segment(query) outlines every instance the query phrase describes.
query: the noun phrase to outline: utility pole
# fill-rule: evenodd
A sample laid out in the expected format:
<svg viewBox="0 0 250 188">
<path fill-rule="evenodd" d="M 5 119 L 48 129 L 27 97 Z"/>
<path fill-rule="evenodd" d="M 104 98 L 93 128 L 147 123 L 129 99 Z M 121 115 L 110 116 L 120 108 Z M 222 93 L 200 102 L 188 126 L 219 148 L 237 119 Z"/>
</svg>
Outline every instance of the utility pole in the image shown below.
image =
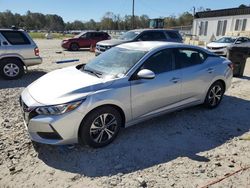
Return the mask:
<svg viewBox="0 0 250 188">
<path fill-rule="evenodd" d="M 132 7 L 132 28 L 133 30 L 135 25 L 134 20 L 134 10 L 135 0 L 133 0 Z"/>
</svg>

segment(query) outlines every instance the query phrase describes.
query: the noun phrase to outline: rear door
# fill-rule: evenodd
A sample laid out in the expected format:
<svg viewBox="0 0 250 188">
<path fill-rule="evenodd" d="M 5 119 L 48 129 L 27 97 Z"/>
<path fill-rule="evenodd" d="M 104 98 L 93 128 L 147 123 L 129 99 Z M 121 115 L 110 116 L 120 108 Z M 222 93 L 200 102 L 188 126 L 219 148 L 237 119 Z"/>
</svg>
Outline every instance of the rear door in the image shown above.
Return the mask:
<svg viewBox="0 0 250 188">
<path fill-rule="evenodd" d="M 167 106 L 173 105 L 179 101 L 181 85 L 181 74 L 180 70 L 175 70 L 174 63 L 174 57 L 173 53 L 171 49 L 165 49 L 154 54 L 146 60 L 142 66 L 138 71 L 142 69 L 149 69 L 155 73 L 155 78 L 150 80 L 146 79 L 136 79 L 131 81 L 131 96 L 132 112 L 134 119 L 137 119 L 153 114 Z"/>
<path fill-rule="evenodd" d="M 81 48 L 85 48 L 90 47 L 92 40 L 91 42 L 92 33 L 90 32 L 88 32 L 79 37 L 79 45 Z"/>
<path fill-rule="evenodd" d="M 214 73 L 215 67 L 210 66 L 210 64 L 206 63 L 207 54 L 201 51 L 191 48 L 176 48 L 175 51 L 175 61 L 177 65 L 177 66 L 182 72 L 182 83 L 180 99 L 181 100 L 185 103 L 190 103 L 192 102 L 199 101 L 204 94 L 205 91 L 207 87 L 211 82 L 214 77 Z"/>
</svg>

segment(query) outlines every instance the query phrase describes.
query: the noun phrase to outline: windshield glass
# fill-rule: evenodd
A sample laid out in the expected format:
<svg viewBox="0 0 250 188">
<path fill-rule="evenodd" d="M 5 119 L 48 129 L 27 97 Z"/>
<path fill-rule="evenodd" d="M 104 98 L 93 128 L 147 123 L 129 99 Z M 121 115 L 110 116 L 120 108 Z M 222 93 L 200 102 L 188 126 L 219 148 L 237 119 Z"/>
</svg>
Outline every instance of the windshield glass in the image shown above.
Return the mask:
<svg viewBox="0 0 250 188">
<path fill-rule="evenodd" d="M 228 37 L 224 37 L 214 42 L 221 43 L 234 43 L 236 39 L 234 38 Z"/>
<path fill-rule="evenodd" d="M 137 32 L 133 31 L 129 31 L 123 34 L 123 35 L 119 37 L 119 39 L 124 40 L 132 40 L 140 34 L 140 32 L 136 31 Z"/>
<path fill-rule="evenodd" d="M 103 76 L 101 77 L 110 75 L 116 77 L 121 77 L 125 75 L 132 66 L 136 64 L 147 52 L 145 51 L 134 50 L 121 48 L 117 47 L 115 47 L 98 56 L 91 61 L 87 64 L 85 66 L 81 71 L 90 72 Z"/>
</svg>

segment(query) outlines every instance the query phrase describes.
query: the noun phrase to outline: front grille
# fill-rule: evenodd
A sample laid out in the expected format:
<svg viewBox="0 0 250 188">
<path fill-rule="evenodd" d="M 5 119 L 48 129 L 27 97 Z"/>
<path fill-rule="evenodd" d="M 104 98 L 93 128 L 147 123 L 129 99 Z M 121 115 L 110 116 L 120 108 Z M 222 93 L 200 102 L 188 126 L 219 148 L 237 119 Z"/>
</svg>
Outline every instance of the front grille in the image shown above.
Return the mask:
<svg viewBox="0 0 250 188">
<path fill-rule="evenodd" d="M 106 51 L 106 50 L 111 48 L 111 46 L 98 45 L 96 46 L 97 50 L 98 50 L 102 52 Z"/>
<path fill-rule="evenodd" d="M 208 49 L 215 50 L 223 49 L 225 47 L 207 47 Z"/>
</svg>

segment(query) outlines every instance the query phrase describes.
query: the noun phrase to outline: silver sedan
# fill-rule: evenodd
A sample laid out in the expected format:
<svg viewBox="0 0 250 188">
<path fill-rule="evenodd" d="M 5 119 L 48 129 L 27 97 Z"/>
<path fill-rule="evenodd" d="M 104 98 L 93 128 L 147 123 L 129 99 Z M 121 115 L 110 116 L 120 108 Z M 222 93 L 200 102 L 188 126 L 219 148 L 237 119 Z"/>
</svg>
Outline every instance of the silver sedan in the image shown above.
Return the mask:
<svg viewBox="0 0 250 188">
<path fill-rule="evenodd" d="M 216 108 L 220 103 L 224 93 L 230 86 L 232 77 L 232 63 L 225 58 L 220 57 L 202 48 L 183 44 L 160 42 L 136 42 L 121 45 L 113 48 L 95 58 L 87 64 L 74 67 L 70 67 L 54 71 L 47 74 L 37 80 L 26 88 L 21 94 L 20 101 L 26 125 L 32 140 L 47 144 L 70 144 L 79 142 L 94 147 L 102 147 L 112 142 L 117 135 L 121 127 L 127 127 L 138 123 L 159 115 L 199 104 L 203 104 L 209 108 Z"/>
</svg>

